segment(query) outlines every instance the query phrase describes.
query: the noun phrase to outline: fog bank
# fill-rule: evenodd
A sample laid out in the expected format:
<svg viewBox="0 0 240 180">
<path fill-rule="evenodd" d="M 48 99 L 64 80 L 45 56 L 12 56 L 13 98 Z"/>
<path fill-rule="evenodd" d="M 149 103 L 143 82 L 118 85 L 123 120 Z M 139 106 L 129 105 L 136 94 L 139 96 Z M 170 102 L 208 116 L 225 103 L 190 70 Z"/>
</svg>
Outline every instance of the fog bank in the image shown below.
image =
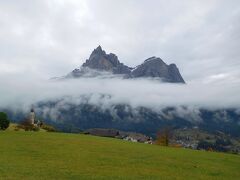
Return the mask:
<svg viewBox="0 0 240 180">
<path fill-rule="evenodd" d="M 71 79 L 63 80 L 44 80 L 38 77 L 29 77 L 25 74 L 24 76 L 5 77 L 0 77 L 1 88 L 0 89 L 0 108 L 23 109 L 21 110 L 28 109 L 34 104 L 41 101 L 53 101 L 64 98 L 64 102 L 78 105 L 82 103 L 87 103 L 97 105 L 103 108 L 107 108 L 117 104 L 126 104 L 135 107 L 141 106 L 157 110 L 171 106 L 184 106 L 204 108 L 238 108 L 240 105 L 240 89 L 239 82 L 234 82 L 222 79 L 203 81 L 193 81 L 186 84 L 178 84 L 164 83 L 157 79 L 123 79 L 119 77 L 113 77 L 109 78 L 103 77 Z M 82 97 L 88 97 L 87 99 Z"/>
</svg>

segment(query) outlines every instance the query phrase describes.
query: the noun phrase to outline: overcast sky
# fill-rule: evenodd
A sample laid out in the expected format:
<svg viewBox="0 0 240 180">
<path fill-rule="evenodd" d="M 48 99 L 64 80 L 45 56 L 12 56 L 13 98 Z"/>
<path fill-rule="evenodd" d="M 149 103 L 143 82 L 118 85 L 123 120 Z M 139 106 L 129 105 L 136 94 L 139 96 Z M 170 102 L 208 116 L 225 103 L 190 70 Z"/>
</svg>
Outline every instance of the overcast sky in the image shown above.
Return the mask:
<svg viewBox="0 0 240 180">
<path fill-rule="evenodd" d="M 64 75 L 73 69 L 80 66 L 90 55 L 91 51 L 100 44 L 106 52 L 115 53 L 124 64 L 131 66 L 135 66 L 141 63 L 148 57 L 155 56 L 162 58 L 167 63 L 176 63 L 186 82 L 194 80 L 211 81 L 217 79 L 226 79 L 238 82 L 240 71 L 240 0 L 203 0 L 199 1 L 189 0 L 123 0 L 119 1 L 111 0 L 0 0 L 0 76 L 18 76 L 25 74 L 47 78 Z"/>
</svg>

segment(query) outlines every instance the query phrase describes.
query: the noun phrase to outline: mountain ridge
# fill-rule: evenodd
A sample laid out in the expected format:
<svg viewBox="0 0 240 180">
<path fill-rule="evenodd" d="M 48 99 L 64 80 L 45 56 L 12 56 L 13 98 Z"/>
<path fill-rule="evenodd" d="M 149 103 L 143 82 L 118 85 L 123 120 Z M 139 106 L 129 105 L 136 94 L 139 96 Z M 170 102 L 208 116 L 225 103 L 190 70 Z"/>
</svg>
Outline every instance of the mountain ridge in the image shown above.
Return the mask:
<svg viewBox="0 0 240 180">
<path fill-rule="evenodd" d="M 154 56 L 147 59 L 141 64 L 133 68 L 128 66 L 124 64 L 119 61 L 118 56 L 112 53 L 107 54 L 100 45 L 95 49 L 93 50 L 90 56 L 82 65 L 79 69 L 75 69 L 66 76 L 69 77 L 77 78 L 82 77 L 93 77 L 97 76 L 103 72 L 106 72 L 117 75 L 122 75 L 126 78 L 160 78 L 163 82 L 176 83 L 185 83 L 185 82 L 180 73 L 178 68 L 177 68 L 176 64 L 167 64 L 160 58 Z M 94 69 L 94 73 L 93 75 L 89 72 Z"/>
</svg>

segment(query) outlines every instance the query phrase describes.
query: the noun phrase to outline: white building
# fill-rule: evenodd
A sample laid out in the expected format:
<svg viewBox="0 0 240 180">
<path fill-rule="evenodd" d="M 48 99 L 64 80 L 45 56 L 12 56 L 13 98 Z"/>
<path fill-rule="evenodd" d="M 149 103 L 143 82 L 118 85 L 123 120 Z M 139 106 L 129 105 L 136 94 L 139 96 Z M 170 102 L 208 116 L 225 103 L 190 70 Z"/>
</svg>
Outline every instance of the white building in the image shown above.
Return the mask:
<svg viewBox="0 0 240 180">
<path fill-rule="evenodd" d="M 31 124 L 34 124 L 35 118 L 35 113 L 33 108 L 32 108 L 29 115 L 29 120 Z"/>
</svg>

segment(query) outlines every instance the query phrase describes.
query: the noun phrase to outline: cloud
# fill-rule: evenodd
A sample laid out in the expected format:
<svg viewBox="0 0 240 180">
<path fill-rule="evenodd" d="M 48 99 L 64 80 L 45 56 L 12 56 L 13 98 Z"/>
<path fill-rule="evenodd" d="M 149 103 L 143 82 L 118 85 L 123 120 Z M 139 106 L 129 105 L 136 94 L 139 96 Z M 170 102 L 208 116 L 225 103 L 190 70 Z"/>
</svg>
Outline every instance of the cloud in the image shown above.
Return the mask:
<svg viewBox="0 0 240 180">
<path fill-rule="evenodd" d="M 239 20 L 240 16 L 239 1 L 235 0 L 226 1 L 208 0 L 198 1 L 192 0 L 174 1 L 154 0 L 150 1 L 124 0 L 120 1 L 104 0 L 57 0 L 50 0 L 22 1 L 12 0 L 10 1 L 0 1 L 0 107 L 10 106 L 17 108 L 28 108 L 32 104 L 39 101 L 71 96 L 73 97 L 65 100 L 77 104 L 83 102 L 82 95 L 89 95 L 90 103 L 103 105 L 107 107 L 115 103 L 127 103 L 134 107 L 139 106 L 144 106 L 158 109 L 162 107 L 183 105 L 211 107 L 239 107 L 240 73 L 239 53 L 240 41 L 240 25 Z M 117 54 L 121 62 L 133 67 L 142 62 L 147 58 L 153 56 L 161 57 L 167 63 L 176 63 L 188 85 L 163 84 L 155 80 L 123 80 L 117 77 L 109 79 L 99 78 L 84 78 L 76 80 L 57 82 L 49 82 L 48 78 L 65 75 L 75 68 L 80 66 L 89 56 L 92 50 L 100 43 L 107 52 L 112 52 Z M 102 98 L 102 94 L 110 95 Z"/>
<path fill-rule="evenodd" d="M 240 104 L 239 99 L 240 99 L 239 92 L 240 88 L 239 81 L 235 83 L 218 81 L 212 82 L 191 82 L 185 85 L 181 84 L 162 83 L 159 79 L 123 79 L 117 76 L 116 77 L 106 78 L 106 75 L 101 77 L 72 79 L 57 81 L 47 81 L 40 79 L 25 76 L 27 77 L 22 80 L 22 77 L 16 80 L 15 76 L 0 78 L 1 87 L 0 92 L 1 96 L 0 107 L 3 108 L 9 107 L 13 109 L 29 109 L 31 105 L 41 101 L 45 102 L 58 100 L 61 99 L 59 106 L 65 106 L 62 104 L 73 104 L 78 105 L 86 102 L 104 108 L 109 108 L 113 105 L 120 104 L 127 104 L 134 108 L 139 107 L 145 107 L 150 108 L 156 111 L 166 107 L 176 107 L 183 106 L 201 108 L 210 108 L 214 109 L 219 108 L 239 108 Z"/>
<path fill-rule="evenodd" d="M 0 1 L 0 66 L 10 70 L 4 70 L 3 72 L 12 74 L 15 72 L 20 73 L 41 74 L 45 79 L 54 76 L 60 76 L 69 72 L 76 67 L 80 66 L 89 55 L 92 49 L 101 44 L 106 51 L 115 53 L 119 56 L 120 60 L 130 66 L 135 66 L 140 63 L 145 59 L 152 56 L 160 57 L 168 63 L 176 63 L 180 69 L 186 81 L 190 81 L 196 79 L 203 79 L 217 74 L 226 73 L 235 73 L 240 68 L 238 47 L 240 46 L 239 36 L 240 26 L 239 20 L 240 16 L 239 1 L 235 0 L 226 1 L 208 0 L 199 1 L 195 0 L 185 0 L 181 1 L 173 0 L 168 1 L 162 0 L 143 1 L 131 0 L 116 1 L 108 0 L 83 0 L 79 1 L 75 0 L 40 0 L 32 1 L 24 0 L 22 1 L 13 0 L 9 1 Z"/>
</svg>

